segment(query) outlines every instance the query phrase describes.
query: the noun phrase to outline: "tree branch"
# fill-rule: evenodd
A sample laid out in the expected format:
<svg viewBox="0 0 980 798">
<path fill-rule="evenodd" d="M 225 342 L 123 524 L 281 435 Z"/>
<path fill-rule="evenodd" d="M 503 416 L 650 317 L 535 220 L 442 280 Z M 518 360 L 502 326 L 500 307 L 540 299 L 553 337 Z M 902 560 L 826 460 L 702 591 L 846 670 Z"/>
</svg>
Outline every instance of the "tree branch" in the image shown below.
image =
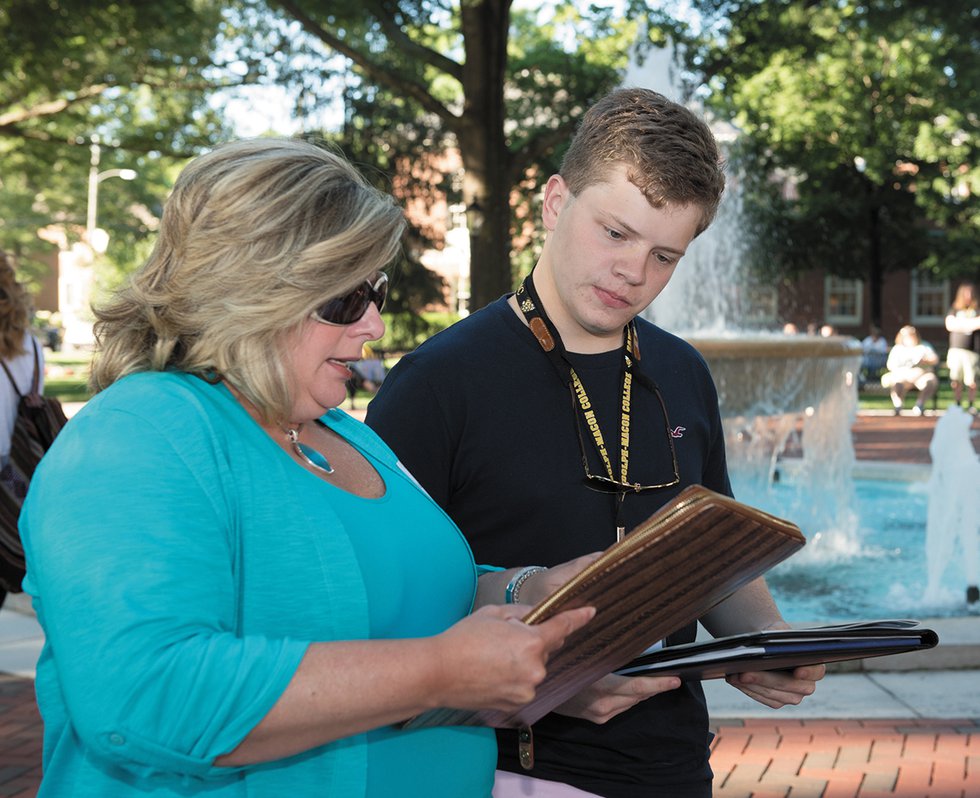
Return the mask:
<svg viewBox="0 0 980 798">
<path fill-rule="evenodd" d="M 417 82 L 405 79 L 403 75 L 393 72 L 371 60 L 341 39 L 337 37 L 311 17 L 293 0 L 271 0 L 296 19 L 307 33 L 316 38 L 332 49 L 343 55 L 364 70 L 369 78 L 394 90 L 401 92 L 415 100 L 426 110 L 434 114 L 451 126 L 456 124 L 456 115 L 447 107 L 435 99 L 429 92 L 427 87 Z M 461 69 L 459 65 L 449 61 L 453 66 L 452 76 L 456 78 Z M 413 43 L 412 51 L 426 52 L 425 48 Z M 429 57 L 426 63 L 434 63 L 433 54 L 428 50 Z M 399 37 L 400 44 L 404 37 Z M 439 57 L 443 61 L 449 60 Z"/>
<path fill-rule="evenodd" d="M 17 109 L 0 114 L 0 127 L 12 126 L 25 121 L 53 115 L 63 111 L 72 105 L 100 95 L 110 88 L 110 84 L 98 84 L 82 88 L 71 97 L 63 97 L 35 104 L 27 108 Z"/>
</svg>

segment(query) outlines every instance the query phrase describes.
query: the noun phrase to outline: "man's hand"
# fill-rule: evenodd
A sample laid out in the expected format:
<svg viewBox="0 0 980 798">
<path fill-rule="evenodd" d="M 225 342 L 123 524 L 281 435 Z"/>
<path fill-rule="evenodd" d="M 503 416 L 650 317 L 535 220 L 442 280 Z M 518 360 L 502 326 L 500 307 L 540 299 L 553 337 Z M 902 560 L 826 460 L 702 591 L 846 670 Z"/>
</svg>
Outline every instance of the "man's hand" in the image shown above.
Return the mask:
<svg viewBox="0 0 980 798">
<path fill-rule="evenodd" d="M 799 705 L 806 696 L 812 695 L 816 688 L 816 682 L 822 679 L 826 672 L 825 666 L 821 664 L 800 667 L 791 672 L 783 671 L 764 671 L 733 674 L 725 678 L 727 682 L 758 702 L 775 710 L 787 705 Z"/>
<path fill-rule="evenodd" d="M 556 713 L 588 720 L 598 724 L 602 724 L 646 699 L 663 692 L 680 687 L 681 681 L 678 677 L 629 677 L 609 674 L 591 685 L 555 709 Z"/>
</svg>

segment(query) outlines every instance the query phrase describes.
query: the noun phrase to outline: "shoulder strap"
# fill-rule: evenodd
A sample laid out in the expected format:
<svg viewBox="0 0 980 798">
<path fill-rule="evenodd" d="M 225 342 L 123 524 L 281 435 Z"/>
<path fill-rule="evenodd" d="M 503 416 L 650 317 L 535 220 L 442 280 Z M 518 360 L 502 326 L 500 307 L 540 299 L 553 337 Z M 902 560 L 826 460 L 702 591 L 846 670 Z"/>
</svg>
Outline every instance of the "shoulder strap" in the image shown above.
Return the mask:
<svg viewBox="0 0 980 798">
<path fill-rule="evenodd" d="M 39 392 L 38 389 L 39 384 L 40 364 L 40 355 L 38 347 L 37 341 L 32 334 L 31 339 L 34 352 L 34 367 L 31 388 L 31 394 L 36 396 Z"/>
<path fill-rule="evenodd" d="M 31 387 L 28 395 L 34 395 L 38 394 L 38 389 L 40 366 L 40 357 L 36 340 L 32 335 L 31 339 L 34 352 L 34 366 Z M 8 378 L 15 392 L 20 399 L 24 399 L 24 394 L 21 393 L 7 365 L 4 361 L 0 360 L 0 365 Z"/>
<path fill-rule="evenodd" d="M 0 366 L 2 366 L 3 370 L 6 374 L 14 390 L 18 397 L 22 399 L 23 395 L 19 390 L 14 379 L 5 362 L 0 359 Z"/>
</svg>

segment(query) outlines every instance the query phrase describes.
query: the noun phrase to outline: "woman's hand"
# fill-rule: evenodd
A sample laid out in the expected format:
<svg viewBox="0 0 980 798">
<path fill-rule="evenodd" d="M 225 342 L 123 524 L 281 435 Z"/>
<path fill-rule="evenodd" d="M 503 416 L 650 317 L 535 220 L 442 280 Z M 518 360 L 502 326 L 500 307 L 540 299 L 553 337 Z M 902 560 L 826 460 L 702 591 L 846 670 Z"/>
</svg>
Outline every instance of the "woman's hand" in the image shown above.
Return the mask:
<svg viewBox="0 0 980 798">
<path fill-rule="evenodd" d="M 524 605 L 484 607 L 458 622 L 436 638 L 438 644 L 437 659 L 441 666 L 433 672 L 438 683 L 433 687 L 437 706 L 471 709 L 498 709 L 506 711 L 516 711 L 533 700 L 537 688 L 547 674 L 546 665 L 551 654 L 562 646 L 568 635 L 585 625 L 595 615 L 595 609 L 588 607 L 565 611 L 542 623 L 533 625 L 524 624 L 520 619 L 528 611 Z"/>
<path fill-rule="evenodd" d="M 584 719 L 598 724 L 602 724 L 646 699 L 663 692 L 680 687 L 681 680 L 675 676 L 655 677 L 631 677 L 609 674 L 591 685 L 555 709 L 556 713 Z"/>
</svg>

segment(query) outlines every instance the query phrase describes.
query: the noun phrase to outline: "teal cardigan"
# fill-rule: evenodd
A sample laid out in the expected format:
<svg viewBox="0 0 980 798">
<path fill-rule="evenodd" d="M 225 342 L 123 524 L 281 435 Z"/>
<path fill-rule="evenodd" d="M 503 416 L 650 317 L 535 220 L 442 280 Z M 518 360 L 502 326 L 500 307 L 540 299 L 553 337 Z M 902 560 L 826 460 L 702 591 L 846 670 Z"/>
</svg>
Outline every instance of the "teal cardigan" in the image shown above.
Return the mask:
<svg viewBox="0 0 980 798">
<path fill-rule="evenodd" d="M 226 388 L 183 373 L 147 373 L 128 376 L 92 399 L 65 428 L 34 476 L 20 523 L 29 568 L 25 584 L 47 638 L 37 668 L 36 687 L 45 729 L 42 795 L 115 796 L 201 793 L 218 796 L 361 796 L 366 792 L 368 751 L 362 734 L 284 760 L 242 768 L 215 768 L 213 759 L 234 749 L 269 711 L 289 683 L 310 642 L 367 638 L 368 620 L 365 589 L 347 531 L 310 480 L 320 481 L 298 466 L 251 419 Z M 447 762 L 453 762 L 455 745 L 464 767 L 485 767 L 491 785 L 495 749 L 491 730 L 440 729 Z M 393 454 L 370 429 L 337 409 L 323 416 L 330 427 L 386 466 L 385 479 L 407 477 Z M 475 595 L 476 569 L 462 535 L 453 526 L 445 545 L 463 548 L 473 575 L 468 606 Z"/>
</svg>

